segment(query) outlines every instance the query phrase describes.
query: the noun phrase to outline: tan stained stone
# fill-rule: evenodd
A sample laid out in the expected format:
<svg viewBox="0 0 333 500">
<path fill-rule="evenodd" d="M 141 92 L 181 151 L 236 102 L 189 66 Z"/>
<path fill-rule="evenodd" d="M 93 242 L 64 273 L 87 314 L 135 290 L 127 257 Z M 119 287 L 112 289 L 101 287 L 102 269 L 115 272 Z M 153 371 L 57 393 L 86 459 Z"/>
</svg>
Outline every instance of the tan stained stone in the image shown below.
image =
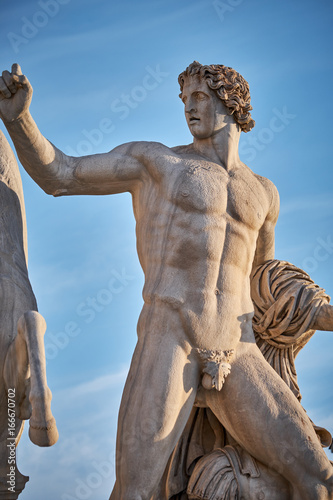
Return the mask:
<svg viewBox="0 0 333 500">
<path fill-rule="evenodd" d="M 328 431 L 316 429 L 301 406 L 293 359 L 316 329 L 333 330 L 333 312 L 324 293 L 291 265 L 274 260 L 274 230 L 279 210 L 278 191 L 271 181 L 254 173 L 239 159 L 238 146 L 241 131 L 248 132 L 253 128 L 248 84 L 236 71 L 222 66 L 202 66 L 195 62 L 179 77 L 187 124 L 193 136 L 193 144 L 171 148 L 152 142 L 135 142 L 122 145 L 105 154 L 79 158 L 68 157 L 41 135 L 29 112 L 32 88 L 17 64 L 0 79 L 0 114 L 12 138 L 22 165 L 45 192 L 57 196 L 61 195 L 131 193 L 136 221 L 138 254 L 145 275 L 144 306 L 138 322 L 138 342 L 134 353 L 119 412 L 116 465 L 116 483 L 109 500 L 215 499 L 220 498 L 259 498 L 333 500 L 333 469 L 321 446 L 320 439 L 329 441 Z M 276 270 L 279 283 L 291 279 L 289 291 L 275 296 L 277 282 L 270 278 Z M 206 481 L 218 481 L 223 469 L 233 490 L 228 490 L 225 482 L 214 489 Z M 304 286 L 309 300 L 302 301 Z"/>
</svg>

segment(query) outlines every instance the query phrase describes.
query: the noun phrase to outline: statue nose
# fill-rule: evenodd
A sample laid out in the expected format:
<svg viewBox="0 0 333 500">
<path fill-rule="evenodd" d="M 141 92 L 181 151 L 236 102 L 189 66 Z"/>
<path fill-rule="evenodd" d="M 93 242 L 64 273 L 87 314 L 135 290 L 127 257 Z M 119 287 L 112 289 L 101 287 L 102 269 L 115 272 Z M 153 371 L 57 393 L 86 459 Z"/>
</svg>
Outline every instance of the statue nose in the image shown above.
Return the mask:
<svg viewBox="0 0 333 500">
<path fill-rule="evenodd" d="M 185 108 L 185 112 L 189 114 L 196 112 L 196 109 L 194 105 L 190 104 Z"/>
</svg>

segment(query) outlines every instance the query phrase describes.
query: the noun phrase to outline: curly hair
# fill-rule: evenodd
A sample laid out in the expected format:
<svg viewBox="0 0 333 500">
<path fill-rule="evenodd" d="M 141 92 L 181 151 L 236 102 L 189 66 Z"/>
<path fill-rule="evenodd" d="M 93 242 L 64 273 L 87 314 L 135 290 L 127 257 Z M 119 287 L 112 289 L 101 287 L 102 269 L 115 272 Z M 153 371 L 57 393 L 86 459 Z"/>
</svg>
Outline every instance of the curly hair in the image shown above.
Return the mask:
<svg viewBox="0 0 333 500">
<path fill-rule="evenodd" d="M 254 127 L 255 122 L 251 117 L 250 111 L 253 109 L 250 103 L 250 97 L 249 86 L 246 80 L 240 74 L 230 67 L 222 65 L 201 65 L 199 62 L 195 61 L 187 67 L 186 70 L 179 75 L 178 80 L 181 92 L 178 97 L 182 98 L 182 94 L 185 78 L 197 75 L 205 80 L 210 89 L 214 90 L 227 108 L 230 114 L 233 114 L 235 120 L 240 126 L 242 131 L 248 132 Z"/>
</svg>

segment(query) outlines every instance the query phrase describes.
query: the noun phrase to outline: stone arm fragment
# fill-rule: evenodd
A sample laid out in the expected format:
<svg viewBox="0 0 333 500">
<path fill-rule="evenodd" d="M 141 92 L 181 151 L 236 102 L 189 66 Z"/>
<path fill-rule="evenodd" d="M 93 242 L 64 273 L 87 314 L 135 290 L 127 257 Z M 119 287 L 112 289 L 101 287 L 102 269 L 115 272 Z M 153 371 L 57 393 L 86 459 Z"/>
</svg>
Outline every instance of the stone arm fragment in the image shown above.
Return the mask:
<svg viewBox="0 0 333 500">
<path fill-rule="evenodd" d="M 40 132 L 30 114 L 29 110 L 32 94 L 32 88 L 27 78 L 23 75 L 19 66 L 14 63 L 11 73 L 4 71 L 0 80 L 0 115 L 14 143 L 17 153 L 22 164 L 28 173 L 45 192 L 54 196 L 80 194 L 111 194 L 133 190 L 144 174 L 145 170 L 142 163 L 135 156 L 136 144 L 126 144 L 118 147 L 108 153 L 76 158 L 65 155 L 48 141 Z"/>
<path fill-rule="evenodd" d="M 317 314 L 316 314 L 311 325 L 311 329 L 316 330 L 328 331 L 332 331 L 333 333 L 333 306 L 329 304 L 322 304 L 318 310 Z"/>
</svg>

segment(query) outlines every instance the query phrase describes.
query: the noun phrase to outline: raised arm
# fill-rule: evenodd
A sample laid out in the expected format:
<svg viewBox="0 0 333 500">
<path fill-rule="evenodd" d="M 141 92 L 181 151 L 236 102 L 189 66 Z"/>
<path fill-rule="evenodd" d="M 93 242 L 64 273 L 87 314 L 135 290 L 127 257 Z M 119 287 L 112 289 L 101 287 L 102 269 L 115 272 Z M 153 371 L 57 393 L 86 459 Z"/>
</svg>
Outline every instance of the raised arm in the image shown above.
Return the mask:
<svg viewBox="0 0 333 500">
<path fill-rule="evenodd" d="M 323 304 L 318 310 L 317 314 L 315 316 L 311 325 L 311 329 L 325 331 L 329 331 L 333 332 L 333 306 L 328 304 Z"/>
<path fill-rule="evenodd" d="M 279 200 L 279 195 L 277 189 L 273 183 L 267 179 L 260 177 L 267 195 L 268 209 L 267 215 L 258 235 L 255 255 L 253 265 L 253 269 L 267 261 L 274 258 L 275 246 L 275 226 L 278 218 L 280 205 Z"/>
<path fill-rule="evenodd" d="M 135 144 L 131 143 L 120 146 L 108 153 L 88 156 L 77 158 L 67 156 L 50 143 L 39 131 L 29 112 L 29 108 L 32 96 L 32 88 L 27 78 L 22 73 L 18 64 L 13 64 L 12 72 L 4 71 L 0 80 L 0 115 L 14 143 L 19 159 L 28 173 L 45 192 L 55 196 L 75 194 L 110 194 L 134 190 L 138 182 L 142 179 L 146 172 L 142 162 L 137 159 L 135 153 Z"/>
</svg>

